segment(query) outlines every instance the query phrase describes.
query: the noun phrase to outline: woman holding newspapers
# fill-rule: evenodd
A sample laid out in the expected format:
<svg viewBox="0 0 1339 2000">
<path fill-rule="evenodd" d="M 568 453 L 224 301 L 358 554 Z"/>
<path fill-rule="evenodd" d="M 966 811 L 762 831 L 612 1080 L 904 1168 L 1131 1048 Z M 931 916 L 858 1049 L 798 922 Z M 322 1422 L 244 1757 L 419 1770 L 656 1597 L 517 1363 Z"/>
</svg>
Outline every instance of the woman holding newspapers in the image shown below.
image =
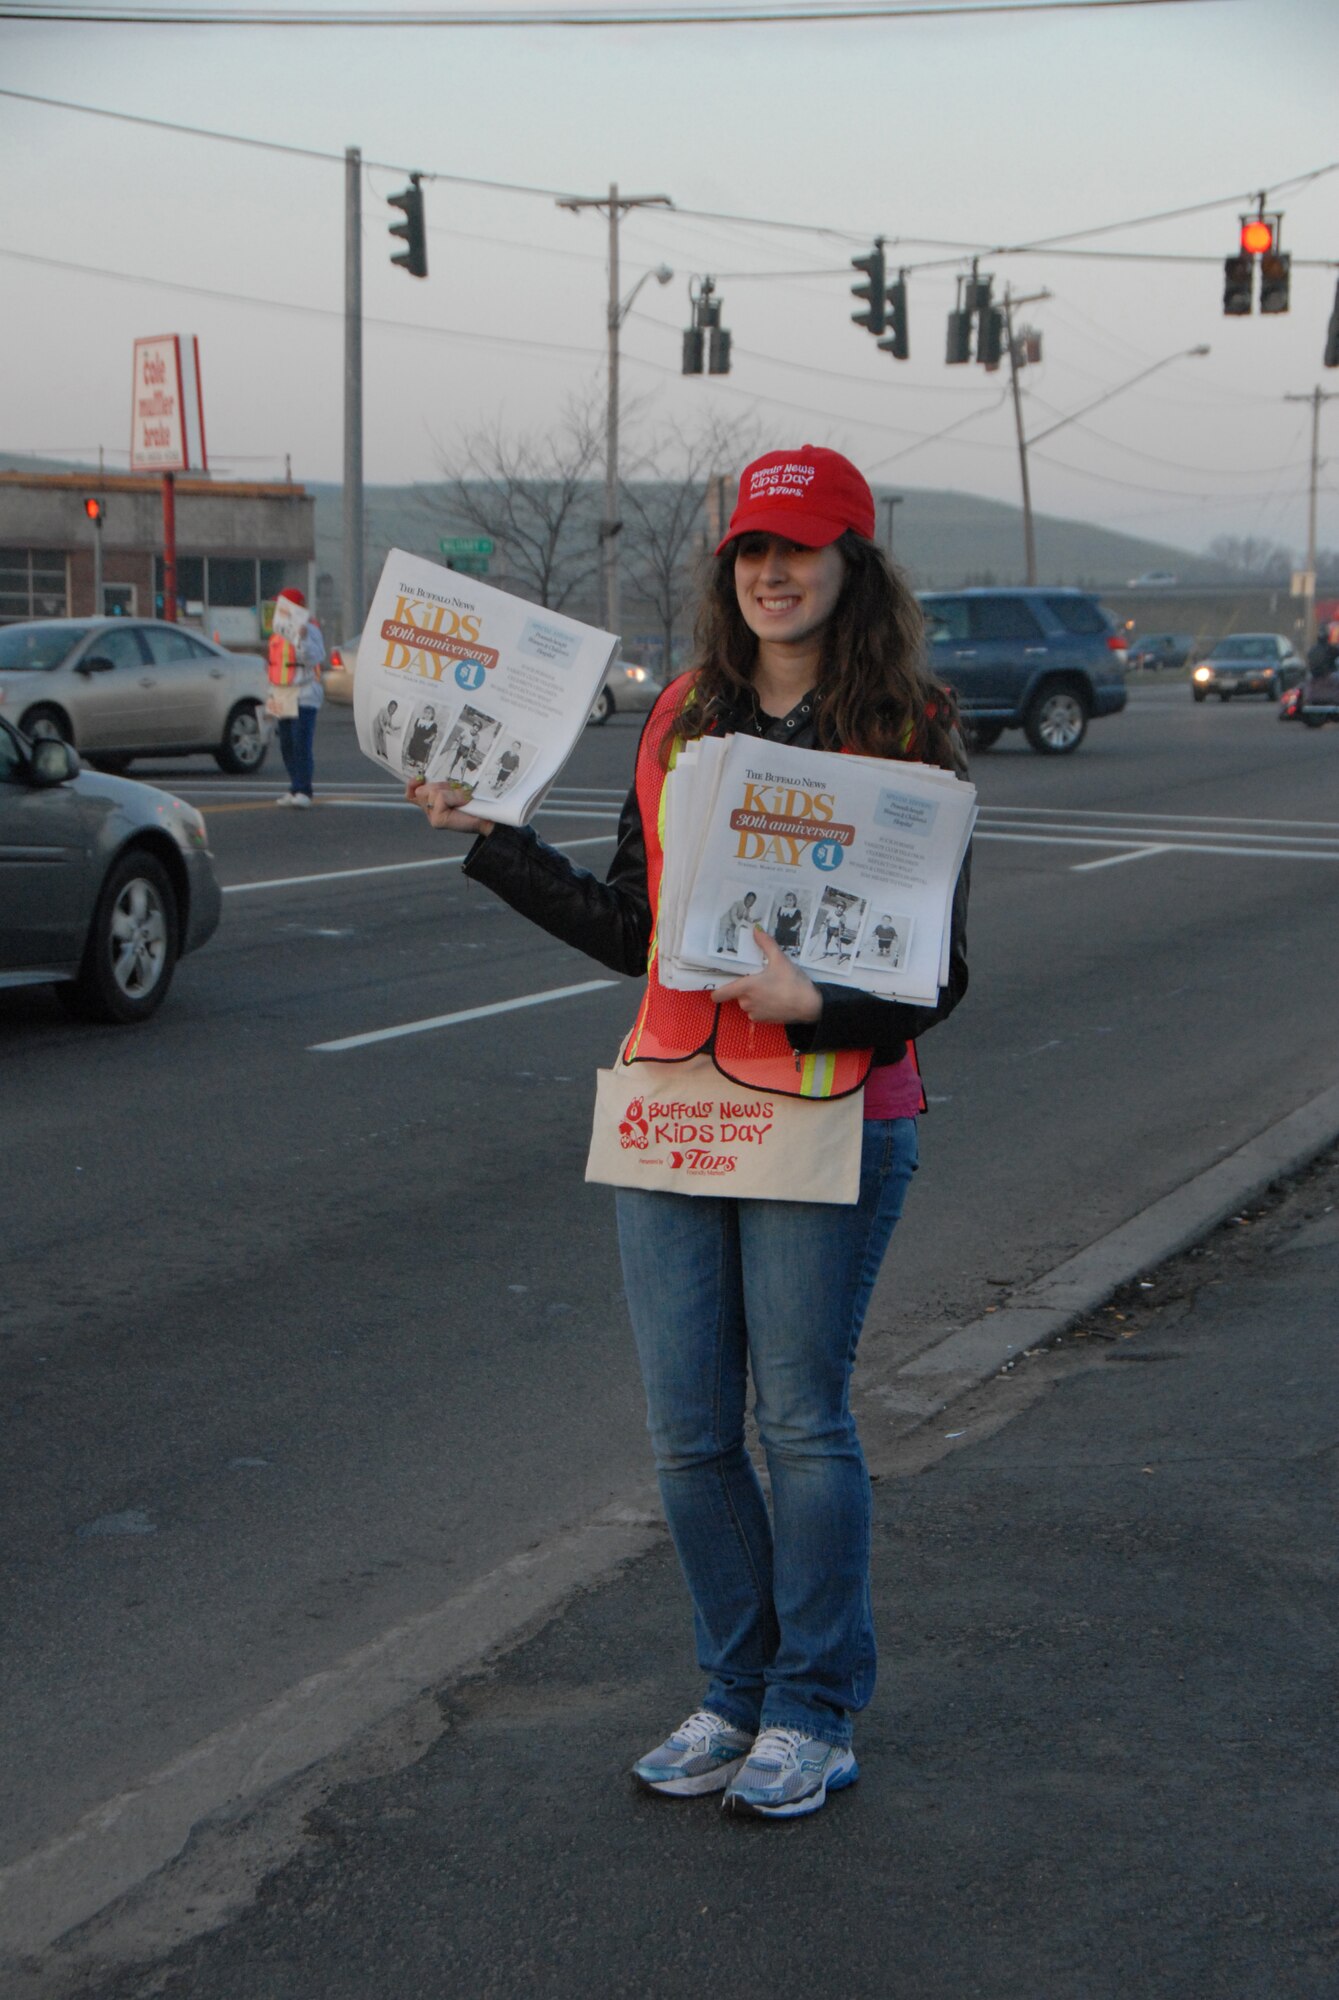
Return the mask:
<svg viewBox="0 0 1339 2000">
<path fill-rule="evenodd" d="M 647 720 L 609 874 L 601 881 L 534 836 L 470 814 L 462 789 L 422 782 L 409 789 L 434 827 L 478 833 L 464 871 L 546 930 L 620 972 L 648 975 L 642 1006 L 614 1069 L 616 1126 L 603 1150 L 599 1118 L 591 1155 L 633 1164 L 588 1176 L 615 1182 L 620 1248 L 663 1502 L 693 1604 L 699 1664 L 707 1682 L 700 1707 L 632 1767 L 639 1784 L 673 1798 L 721 1792 L 726 1811 L 777 1820 L 810 1813 L 857 1778 L 852 1719 L 872 1698 L 876 1659 L 869 1581 L 871 1493 L 848 1393 L 864 1313 L 917 1162 L 917 1118 L 925 1104 L 912 1043 L 951 1012 L 966 990 L 967 860 L 958 871 L 934 1003 L 913 1004 L 861 989 L 859 962 L 840 980 L 814 976 L 758 921 L 740 931 L 754 969 L 688 990 L 661 983 L 657 938 L 665 866 L 667 773 L 710 737 L 755 739 L 780 772 L 788 751 L 841 751 L 875 759 L 932 767 L 940 797 L 965 770 L 951 695 L 925 674 L 919 605 L 875 542 L 875 503 L 866 479 L 839 453 L 808 446 L 765 455 L 747 468 L 699 610 L 695 667 L 667 686 Z M 771 1140 L 773 1115 L 801 1169 L 763 1168 L 764 1183 L 741 1198 L 711 1175 L 682 1193 L 640 1180 L 655 1094 L 676 1114 L 713 1102 L 717 1115 L 761 1110 Z M 748 1373 L 771 1487 L 770 1510 L 744 1442 Z M 804 904 L 819 925 L 817 874 Z"/>
</svg>

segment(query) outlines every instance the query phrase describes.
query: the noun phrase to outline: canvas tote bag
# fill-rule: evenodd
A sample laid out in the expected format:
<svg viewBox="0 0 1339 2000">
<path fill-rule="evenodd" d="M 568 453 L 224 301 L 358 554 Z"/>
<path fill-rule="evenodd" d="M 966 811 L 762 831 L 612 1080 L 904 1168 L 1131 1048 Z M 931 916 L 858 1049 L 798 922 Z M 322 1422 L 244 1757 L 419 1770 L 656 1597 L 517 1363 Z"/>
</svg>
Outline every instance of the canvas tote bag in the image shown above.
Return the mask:
<svg viewBox="0 0 1339 2000">
<path fill-rule="evenodd" d="M 641 1062 L 598 1071 L 596 1104 L 586 1181 L 687 1194 L 854 1205 L 858 1199 L 863 1128 L 863 1089 L 836 1100 L 797 1099 L 750 1089 L 723 1077 L 706 1055 L 675 1063 Z"/>
</svg>

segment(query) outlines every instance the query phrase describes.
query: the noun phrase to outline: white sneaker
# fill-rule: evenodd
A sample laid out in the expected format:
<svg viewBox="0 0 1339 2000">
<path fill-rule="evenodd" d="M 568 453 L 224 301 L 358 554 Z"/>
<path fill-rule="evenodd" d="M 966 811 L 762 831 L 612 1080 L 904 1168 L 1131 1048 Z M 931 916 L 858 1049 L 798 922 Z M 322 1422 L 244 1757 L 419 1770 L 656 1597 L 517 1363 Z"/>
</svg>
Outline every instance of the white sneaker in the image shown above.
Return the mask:
<svg viewBox="0 0 1339 2000">
<path fill-rule="evenodd" d="M 822 1808 L 829 1793 L 856 1783 L 860 1771 L 850 1746 L 837 1746 L 792 1728 L 772 1726 L 761 1730 L 747 1759 L 732 1777 L 722 1803 L 726 1812 L 768 1818 L 804 1815 Z"/>
<path fill-rule="evenodd" d="M 288 803 L 297 808 L 308 809 L 313 806 L 313 798 L 307 794 L 295 793 L 290 796 Z"/>
<path fill-rule="evenodd" d="M 723 1790 L 743 1764 L 754 1737 L 711 1711 L 696 1711 L 662 1743 L 632 1766 L 632 1775 L 648 1789 L 667 1796 L 698 1796 Z"/>
<path fill-rule="evenodd" d="M 277 806 L 284 807 L 292 806 L 295 802 L 295 795 L 290 792 L 276 798 L 275 803 Z"/>
</svg>

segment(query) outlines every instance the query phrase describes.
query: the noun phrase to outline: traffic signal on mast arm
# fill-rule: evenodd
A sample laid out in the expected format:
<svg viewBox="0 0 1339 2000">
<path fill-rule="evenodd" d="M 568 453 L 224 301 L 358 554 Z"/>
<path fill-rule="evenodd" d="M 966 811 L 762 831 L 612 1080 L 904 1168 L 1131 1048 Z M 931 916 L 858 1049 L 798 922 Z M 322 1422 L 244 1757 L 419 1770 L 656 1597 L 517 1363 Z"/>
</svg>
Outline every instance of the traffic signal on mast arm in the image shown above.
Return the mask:
<svg viewBox="0 0 1339 2000">
<path fill-rule="evenodd" d="M 1224 280 L 1223 311 L 1226 316 L 1248 315 L 1253 311 L 1254 263 L 1250 254 L 1228 256 L 1224 263 Z"/>
<path fill-rule="evenodd" d="M 850 260 L 852 267 L 866 275 L 867 282 L 850 287 L 852 296 L 867 303 L 865 311 L 851 315 L 852 321 L 875 335 L 882 335 L 886 327 L 886 272 L 883 239 L 877 238 L 871 253 L 865 257 L 855 257 Z"/>
<path fill-rule="evenodd" d="M 1328 327 L 1327 338 L 1324 354 L 1324 365 L 1328 368 L 1339 368 L 1339 284 L 1337 284 L 1334 304 Z"/>
<path fill-rule="evenodd" d="M 1005 318 L 1000 308 L 988 306 L 980 312 L 978 324 L 977 360 L 991 371 L 999 368 L 1003 351 Z"/>
<path fill-rule="evenodd" d="M 1274 314 L 1289 311 L 1290 275 L 1291 256 L 1275 248 L 1263 254 L 1260 260 L 1260 310 L 1262 314 Z"/>
<path fill-rule="evenodd" d="M 411 275 L 421 278 L 427 277 L 427 257 L 423 194 L 420 185 L 421 175 L 415 173 L 410 176 L 410 186 L 387 198 L 389 205 L 403 211 L 403 221 L 388 225 L 391 235 L 404 241 L 404 250 L 392 255 L 391 264 L 406 268 Z"/>
<path fill-rule="evenodd" d="M 105 517 L 105 504 L 101 499 L 89 496 L 84 499 L 83 506 L 85 514 L 95 529 L 100 531 L 104 527 Z"/>
<path fill-rule="evenodd" d="M 899 359 L 909 359 L 909 328 L 905 271 L 900 271 L 897 280 L 887 288 L 886 294 L 888 335 L 877 343 L 880 349 Z"/>
<path fill-rule="evenodd" d="M 715 296 L 713 278 L 704 275 L 695 294 L 691 291 L 693 323 L 683 334 L 682 375 L 701 375 L 705 371 L 711 375 L 729 374 L 732 334 L 721 326 L 722 301 Z"/>
</svg>

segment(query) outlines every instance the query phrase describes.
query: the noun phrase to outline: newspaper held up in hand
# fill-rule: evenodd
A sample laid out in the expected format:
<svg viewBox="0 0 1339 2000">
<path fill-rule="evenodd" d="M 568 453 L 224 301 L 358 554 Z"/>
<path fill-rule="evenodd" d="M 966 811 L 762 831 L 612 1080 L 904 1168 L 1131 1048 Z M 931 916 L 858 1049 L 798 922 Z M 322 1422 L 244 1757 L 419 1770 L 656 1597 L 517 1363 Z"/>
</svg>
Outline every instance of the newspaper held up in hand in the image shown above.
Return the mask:
<svg viewBox="0 0 1339 2000">
<path fill-rule="evenodd" d="M 619 645 L 615 636 L 398 549 L 390 550 L 359 644 L 354 690 L 355 723 L 363 754 L 404 782 L 448 782 L 471 792 L 471 811 L 514 827 L 524 824 L 571 754 Z"/>
</svg>

